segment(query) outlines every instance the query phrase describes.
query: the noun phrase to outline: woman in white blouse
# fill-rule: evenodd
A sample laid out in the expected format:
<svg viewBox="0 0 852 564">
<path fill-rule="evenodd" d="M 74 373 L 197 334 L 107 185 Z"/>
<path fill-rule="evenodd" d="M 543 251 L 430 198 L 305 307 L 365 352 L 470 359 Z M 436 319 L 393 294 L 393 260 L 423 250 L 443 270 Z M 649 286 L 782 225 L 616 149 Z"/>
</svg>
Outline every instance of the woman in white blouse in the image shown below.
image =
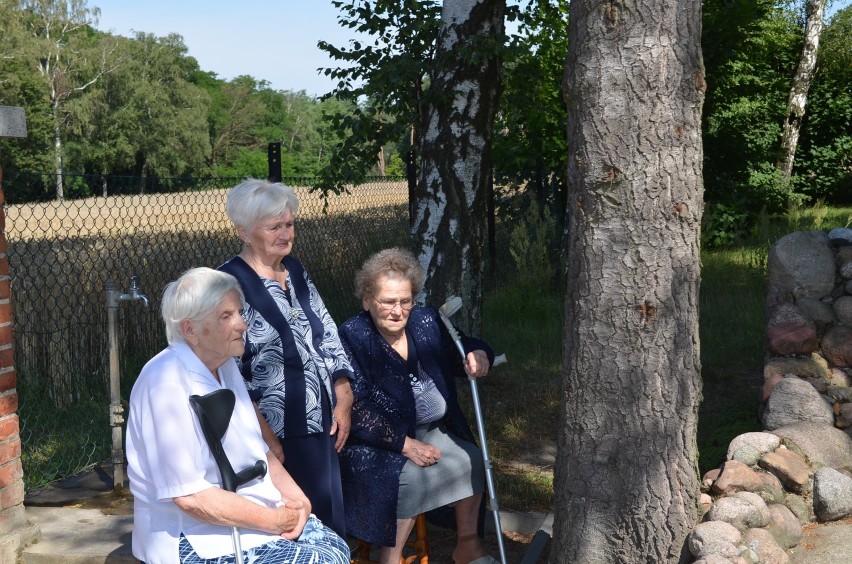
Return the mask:
<svg viewBox="0 0 852 564">
<path fill-rule="evenodd" d="M 257 417 L 234 357 L 243 354 L 245 325 L 241 315 L 243 299 L 239 284 L 231 275 L 208 268 L 191 269 L 166 287 L 161 305 L 169 346 L 146 364 L 132 390 L 127 428 L 128 475 L 134 499 L 133 555 L 147 564 L 233 562 L 235 558 L 230 528 L 238 527 L 245 562 L 323 562 L 344 564 L 349 561 L 349 549 L 343 540 L 312 515 L 309 500 L 265 444 Z M 235 493 L 222 489 L 219 471 L 188 400 L 191 395 L 204 395 L 224 387 L 234 392 L 237 401 L 222 445 L 232 466 L 237 470 L 253 465 L 258 459 L 267 461 L 267 475 L 247 483 Z"/>
</svg>

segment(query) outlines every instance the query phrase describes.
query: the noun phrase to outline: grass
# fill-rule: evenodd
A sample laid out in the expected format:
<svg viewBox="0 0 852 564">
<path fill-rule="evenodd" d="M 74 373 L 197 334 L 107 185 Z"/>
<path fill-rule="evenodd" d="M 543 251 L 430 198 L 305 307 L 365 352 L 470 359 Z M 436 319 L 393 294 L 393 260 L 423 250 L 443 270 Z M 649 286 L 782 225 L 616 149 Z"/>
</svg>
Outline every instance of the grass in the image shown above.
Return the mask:
<svg viewBox="0 0 852 564">
<path fill-rule="evenodd" d="M 552 504 L 552 466 L 546 454 L 553 454 L 552 445 L 559 416 L 562 357 L 561 341 L 562 333 L 563 301 L 561 292 L 547 289 L 549 284 L 534 280 L 526 280 L 494 291 L 485 299 L 483 315 L 483 335 L 496 352 L 506 354 L 509 363 L 494 368 L 493 376 L 480 381 L 480 395 L 485 413 L 489 450 L 495 465 L 497 486 L 502 506 L 517 510 L 548 510 Z M 471 404 L 463 398 L 462 405 Z"/>
<path fill-rule="evenodd" d="M 554 451 L 559 418 L 562 365 L 562 332 L 564 288 L 555 288 L 547 280 L 516 280 L 492 290 L 484 299 L 483 336 L 498 353 L 506 352 L 509 364 L 496 367 L 493 374 L 480 382 L 479 388 L 485 416 L 489 450 L 495 467 L 498 497 L 502 508 L 544 511 L 552 509 L 552 468 L 541 454 Z M 795 209 L 783 217 L 762 217 L 761 226 L 751 242 L 736 248 L 703 251 L 699 317 L 703 389 L 698 431 L 699 468 L 702 474 L 724 461 L 729 442 L 741 433 L 759 430 L 757 393 L 763 381 L 765 304 L 767 287 L 767 259 L 770 245 L 785 234 L 799 230 L 823 230 L 852 225 L 852 208 L 830 208 L 819 203 L 811 208 Z"/>
</svg>

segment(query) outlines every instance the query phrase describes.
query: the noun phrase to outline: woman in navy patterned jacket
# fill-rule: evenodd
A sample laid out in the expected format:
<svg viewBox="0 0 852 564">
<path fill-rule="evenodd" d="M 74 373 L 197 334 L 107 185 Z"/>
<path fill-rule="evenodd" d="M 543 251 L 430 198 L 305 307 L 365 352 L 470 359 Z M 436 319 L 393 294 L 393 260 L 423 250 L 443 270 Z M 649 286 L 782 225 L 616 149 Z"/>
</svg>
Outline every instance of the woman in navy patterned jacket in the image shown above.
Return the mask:
<svg viewBox="0 0 852 564">
<path fill-rule="evenodd" d="M 352 375 L 351 367 L 339 339 L 336 326 L 307 271 L 291 253 L 295 239 L 295 219 L 298 209 L 298 198 L 289 186 L 250 178 L 229 191 L 225 209 L 243 243 L 242 252 L 218 268 L 238 279 L 247 303 L 242 316 L 247 324 L 245 352 L 242 357 L 241 370 L 251 397 L 259 409 L 259 418 L 266 442 L 307 496 L 316 515 L 344 539 L 346 535 L 338 455 L 348 435 L 352 395 L 349 381 Z"/>
<path fill-rule="evenodd" d="M 369 259 L 356 277 L 356 293 L 365 309 L 340 326 L 340 337 L 354 370 L 352 420 L 348 443 L 340 453 L 347 531 L 359 539 L 382 545 L 381 558 L 382 563 L 397 563 L 417 515 L 454 502 L 458 539 L 452 558 L 458 563 L 487 563 L 495 561 L 484 554 L 477 532 L 484 481 L 484 469 L 481 455 L 457 400 L 454 378 L 485 376 L 493 361 L 493 351 L 485 342 L 465 336 L 462 341 L 468 356 L 464 365 L 435 309 L 414 305 L 413 297 L 422 289 L 423 271 L 412 253 L 399 248 L 383 250 Z"/>
</svg>

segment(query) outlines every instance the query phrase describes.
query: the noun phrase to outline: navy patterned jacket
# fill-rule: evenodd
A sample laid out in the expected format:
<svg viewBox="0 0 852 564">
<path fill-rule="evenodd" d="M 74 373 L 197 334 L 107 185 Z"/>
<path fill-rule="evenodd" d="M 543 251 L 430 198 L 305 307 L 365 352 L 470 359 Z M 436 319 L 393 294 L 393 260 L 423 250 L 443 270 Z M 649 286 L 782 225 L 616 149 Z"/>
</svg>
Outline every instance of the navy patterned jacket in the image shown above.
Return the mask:
<svg viewBox="0 0 852 564">
<path fill-rule="evenodd" d="M 354 397 L 351 429 L 347 443 L 340 455 L 347 532 L 364 541 L 393 547 L 396 535 L 396 511 L 400 473 L 407 459 L 401 453 L 406 436 L 413 437 L 415 428 L 415 405 L 407 364 L 377 330 L 368 312 L 363 311 L 341 324 L 339 335 L 352 364 L 355 378 L 351 381 Z M 447 411 L 442 421 L 450 433 L 473 442 L 473 435 L 458 403 L 455 378 L 466 378 L 461 357 L 435 309 L 416 305 L 411 311 L 406 327 L 406 331 L 414 345 L 420 366 L 433 380 L 447 403 Z M 494 352 L 484 341 L 463 335 L 462 342 L 466 352 L 483 349 L 493 365 Z"/>
</svg>

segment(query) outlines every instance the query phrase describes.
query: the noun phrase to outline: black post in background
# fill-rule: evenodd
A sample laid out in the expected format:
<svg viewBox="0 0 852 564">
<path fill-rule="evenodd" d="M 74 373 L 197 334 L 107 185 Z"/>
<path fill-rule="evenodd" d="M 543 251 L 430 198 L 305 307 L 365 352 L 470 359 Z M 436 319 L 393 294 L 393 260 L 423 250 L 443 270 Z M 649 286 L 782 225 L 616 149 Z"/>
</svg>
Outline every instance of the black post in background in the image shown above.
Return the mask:
<svg viewBox="0 0 852 564">
<path fill-rule="evenodd" d="M 406 163 L 406 174 L 408 186 L 409 218 L 409 226 L 413 228 L 415 211 L 414 207 L 415 201 L 415 194 L 417 179 L 417 172 L 415 152 L 413 148 L 407 152 L 405 157 Z"/>
<path fill-rule="evenodd" d="M 487 212 L 487 231 L 489 264 L 489 278 L 490 286 L 493 290 L 496 284 L 496 239 L 495 206 L 494 183 L 493 168 L 489 173 L 487 183 L 487 196 L 486 200 Z"/>
<path fill-rule="evenodd" d="M 268 144 L 268 180 L 271 182 L 281 182 L 282 177 L 281 156 L 281 142 L 272 142 Z"/>
</svg>

